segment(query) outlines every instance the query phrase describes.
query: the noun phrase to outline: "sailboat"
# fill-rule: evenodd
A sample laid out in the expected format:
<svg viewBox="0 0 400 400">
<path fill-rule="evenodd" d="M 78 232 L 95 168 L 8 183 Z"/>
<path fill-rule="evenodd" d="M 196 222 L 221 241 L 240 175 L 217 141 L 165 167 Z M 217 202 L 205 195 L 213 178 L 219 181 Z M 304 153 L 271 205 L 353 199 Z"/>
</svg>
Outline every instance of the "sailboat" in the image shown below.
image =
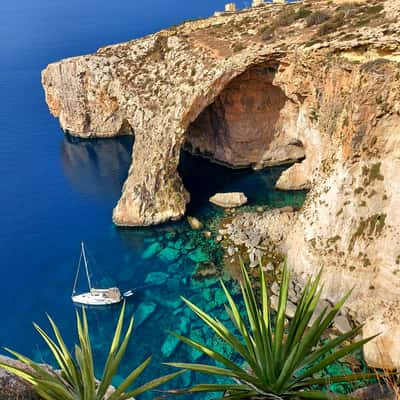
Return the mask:
<svg viewBox="0 0 400 400">
<path fill-rule="evenodd" d="M 98 306 L 102 306 L 115 304 L 120 303 L 123 299 L 119 288 L 115 287 L 105 289 L 101 289 L 93 288 L 91 282 L 89 269 L 84 245 L 81 241 L 81 253 L 79 261 L 73 289 L 72 294 L 72 301 L 76 304 L 83 305 Z M 89 292 L 78 294 L 76 294 L 76 288 L 79 276 L 82 259 L 83 259 L 89 291 Z"/>
</svg>

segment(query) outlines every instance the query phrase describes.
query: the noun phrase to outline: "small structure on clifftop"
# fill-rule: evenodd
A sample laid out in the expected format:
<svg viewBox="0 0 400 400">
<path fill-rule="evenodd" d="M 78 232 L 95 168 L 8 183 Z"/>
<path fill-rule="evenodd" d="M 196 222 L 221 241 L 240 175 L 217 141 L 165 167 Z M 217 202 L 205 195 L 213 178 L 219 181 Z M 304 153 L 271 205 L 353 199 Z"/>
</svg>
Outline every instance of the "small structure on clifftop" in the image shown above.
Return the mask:
<svg viewBox="0 0 400 400">
<path fill-rule="evenodd" d="M 225 6 L 225 12 L 236 12 L 236 4 L 234 3 L 227 3 Z"/>
<path fill-rule="evenodd" d="M 252 3 L 252 7 L 255 7 L 265 4 L 265 1 L 263 0 L 253 0 Z"/>
<path fill-rule="evenodd" d="M 233 13 L 237 11 L 235 3 L 229 3 L 225 4 L 225 10 L 223 11 L 216 11 L 214 14 L 214 16 L 220 16 L 226 14 Z"/>
</svg>

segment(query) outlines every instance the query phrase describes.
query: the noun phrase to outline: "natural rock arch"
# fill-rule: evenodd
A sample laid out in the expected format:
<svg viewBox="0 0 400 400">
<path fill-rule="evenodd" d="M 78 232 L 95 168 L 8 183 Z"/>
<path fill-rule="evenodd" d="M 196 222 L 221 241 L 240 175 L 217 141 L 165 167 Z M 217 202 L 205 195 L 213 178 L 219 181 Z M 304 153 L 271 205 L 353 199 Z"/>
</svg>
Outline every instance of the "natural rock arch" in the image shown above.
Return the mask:
<svg viewBox="0 0 400 400">
<path fill-rule="evenodd" d="M 129 176 L 124 186 L 122 197 L 114 210 L 113 219 L 116 224 L 125 226 L 150 225 L 178 219 L 184 215 L 190 196 L 183 184 L 178 172 L 179 157 L 182 148 L 235 168 L 252 166 L 257 168 L 288 163 L 304 158 L 303 144 L 286 130 L 284 120 L 288 115 L 283 111 L 287 103 L 293 104 L 279 87 L 274 84 L 274 76 L 278 67 L 278 62 L 264 61 L 257 64 L 251 64 L 240 69 L 232 69 L 219 76 L 208 88 L 207 93 L 193 98 L 192 103 L 186 106 L 170 128 L 165 132 L 162 124 L 153 124 L 152 128 L 160 129 L 159 133 L 152 132 L 153 137 L 163 137 L 162 143 L 158 140 L 154 144 L 143 132 L 136 134 L 139 130 L 135 127 L 135 143 Z M 145 177 L 138 185 L 137 176 Z M 168 134 L 172 129 L 174 134 Z"/>
<path fill-rule="evenodd" d="M 304 151 L 301 141 L 288 139 L 282 129 L 281 112 L 288 99 L 281 88 L 273 83 L 277 65 L 263 64 L 250 67 L 245 71 L 230 81 L 211 104 L 207 106 L 189 126 L 186 132 L 184 148 L 194 154 L 198 154 L 209 158 L 213 161 L 235 168 L 239 168 L 252 166 L 259 168 L 266 165 L 275 165 L 292 162 L 304 157 Z"/>
</svg>

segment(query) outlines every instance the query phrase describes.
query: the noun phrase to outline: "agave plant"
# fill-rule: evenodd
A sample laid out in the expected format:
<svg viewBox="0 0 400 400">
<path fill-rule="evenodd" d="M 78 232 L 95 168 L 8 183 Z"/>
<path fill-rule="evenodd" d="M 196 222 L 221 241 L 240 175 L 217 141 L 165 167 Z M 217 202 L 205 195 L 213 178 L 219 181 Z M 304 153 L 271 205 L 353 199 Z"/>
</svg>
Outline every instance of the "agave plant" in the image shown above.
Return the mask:
<svg viewBox="0 0 400 400">
<path fill-rule="evenodd" d="M 246 319 L 240 315 L 239 308 L 223 283 L 221 283 L 227 299 L 226 311 L 237 330 L 233 331 L 217 319 L 212 317 L 183 297 L 184 302 L 217 336 L 229 346 L 240 361 L 236 363 L 214 349 L 191 339 L 175 333 L 170 333 L 185 343 L 203 353 L 219 365 L 187 363 L 167 363 L 167 365 L 220 377 L 231 378 L 233 383 L 221 384 L 201 384 L 192 387 L 185 391 L 191 393 L 204 392 L 223 392 L 223 399 L 290 399 L 294 398 L 315 399 L 329 399 L 333 396 L 316 389 L 321 385 L 343 382 L 349 382 L 374 377 L 375 374 L 362 373 L 325 377 L 318 376 L 323 369 L 336 361 L 360 348 L 372 338 L 365 339 L 350 344 L 347 342 L 361 330 L 360 326 L 331 340 L 322 343 L 321 338 L 325 330 L 329 327 L 350 294 L 346 294 L 331 310 L 325 309 L 311 322 L 322 293 L 320 285 L 321 271 L 314 280 L 310 279 L 306 285 L 299 300 L 294 317 L 288 322 L 285 315 L 290 277 L 289 268 L 284 264 L 278 307 L 273 327 L 271 307 L 268 300 L 266 282 L 262 268 L 260 268 L 260 298 L 258 302 L 245 267 L 241 265 L 243 278 L 241 284 L 241 291 L 245 307 Z M 336 394 L 335 399 L 349 399 L 350 397 Z"/>
<path fill-rule="evenodd" d="M 10 349 L 5 349 L 29 368 L 24 369 L 15 367 L 1 362 L 0 366 L 31 384 L 37 393 L 45 400 L 121 400 L 133 398 L 158 386 L 180 375 L 181 371 L 155 379 L 132 390 L 128 390 L 134 382 L 142 373 L 150 363 L 151 357 L 147 358 L 144 362 L 131 372 L 127 378 L 110 394 L 109 388 L 120 364 L 129 342 L 133 327 L 133 317 L 131 318 L 127 329 L 121 341 L 125 309 L 125 303 L 121 310 L 107 359 L 102 374 L 101 380 L 96 380 L 93 357 L 86 314 L 83 308 L 81 317 L 77 311 L 76 316 L 79 344 L 75 345 L 74 358 L 67 348 L 58 328 L 52 319 L 48 316 L 55 337 L 55 341 L 40 327 L 36 323 L 34 326 L 44 340 L 54 356 L 60 371 L 55 372 L 36 363 L 30 359 Z"/>
</svg>

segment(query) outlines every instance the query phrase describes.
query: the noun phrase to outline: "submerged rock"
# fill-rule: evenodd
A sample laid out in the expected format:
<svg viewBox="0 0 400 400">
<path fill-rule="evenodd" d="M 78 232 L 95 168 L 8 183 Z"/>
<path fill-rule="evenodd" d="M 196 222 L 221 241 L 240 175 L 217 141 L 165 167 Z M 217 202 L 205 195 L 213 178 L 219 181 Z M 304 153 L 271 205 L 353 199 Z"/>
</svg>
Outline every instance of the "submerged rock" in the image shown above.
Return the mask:
<svg viewBox="0 0 400 400">
<path fill-rule="evenodd" d="M 191 361 L 192 362 L 198 361 L 203 355 L 204 354 L 200 351 L 191 346 L 189 347 L 191 348 L 187 348 L 188 353 Z M 203 330 L 198 328 L 199 329 L 192 329 L 190 337 L 193 340 L 200 343 L 204 343 L 204 339 Z"/>
<path fill-rule="evenodd" d="M 220 306 L 227 303 L 227 299 L 225 295 L 224 290 L 220 288 L 219 288 L 214 291 L 214 300 L 216 305 L 219 306 Z"/>
<path fill-rule="evenodd" d="M 195 250 L 188 254 L 188 258 L 192 260 L 193 262 L 198 263 L 208 261 L 209 256 L 200 248 L 195 249 Z"/>
<path fill-rule="evenodd" d="M 137 328 L 145 322 L 155 311 L 157 307 L 157 304 L 153 302 L 147 301 L 142 303 L 141 303 L 134 314 L 135 322 L 135 327 Z"/>
<path fill-rule="evenodd" d="M 171 278 L 173 279 L 168 279 L 167 283 L 167 287 L 170 291 L 175 293 L 180 291 L 180 280 L 176 278 Z"/>
<path fill-rule="evenodd" d="M 213 300 L 212 290 L 208 288 L 204 288 L 206 289 L 203 289 L 202 294 L 206 302 L 209 302 Z"/>
<path fill-rule="evenodd" d="M 210 197 L 209 201 L 214 204 L 221 207 L 226 208 L 239 207 L 247 203 L 248 200 L 244 193 L 238 192 L 233 192 L 231 193 L 218 193 L 211 197 Z"/>
<path fill-rule="evenodd" d="M 209 261 L 205 261 L 197 264 L 196 269 L 193 274 L 193 278 L 197 280 L 201 280 L 205 278 L 215 277 L 218 273 L 217 267 L 214 263 Z"/>
<path fill-rule="evenodd" d="M 180 320 L 177 327 L 179 333 L 183 335 L 187 334 L 189 330 L 190 320 L 183 316 Z"/>
<path fill-rule="evenodd" d="M 180 256 L 180 250 L 174 248 L 168 247 L 166 248 L 164 248 L 158 255 L 158 256 L 163 262 L 168 263 L 174 263 Z"/>
<path fill-rule="evenodd" d="M 162 244 L 158 242 L 154 242 L 145 249 L 141 256 L 142 259 L 146 260 L 156 256 L 163 248 Z"/>
<path fill-rule="evenodd" d="M 183 304 L 182 300 L 180 298 L 172 299 L 164 299 L 162 297 L 160 302 L 161 304 L 173 310 L 175 310 L 181 307 Z"/>
<path fill-rule="evenodd" d="M 169 358 L 176 350 L 179 344 L 180 344 L 180 340 L 174 336 L 170 335 L 168 335 L 163 344 L 161 348 L 162 353 L 165 358 Z"/>
<path fill-rule="evenodd" d="M 169 275 L 163 272 L 152 272 L 148 274 L 145 280 L 145 284 L 149 284 L 160 285 L 164 284 L 167 280 L 169 276 Z"/>
<path fill-rule="evenodd" d="M 129 282 L 134 277 L 135 273 L 135 269 L 131 267 L 126 267 L 125 265 L 122 269 L 122 271 L 118 273 L 118 280 L 124 282 Z"/>
</svg>

